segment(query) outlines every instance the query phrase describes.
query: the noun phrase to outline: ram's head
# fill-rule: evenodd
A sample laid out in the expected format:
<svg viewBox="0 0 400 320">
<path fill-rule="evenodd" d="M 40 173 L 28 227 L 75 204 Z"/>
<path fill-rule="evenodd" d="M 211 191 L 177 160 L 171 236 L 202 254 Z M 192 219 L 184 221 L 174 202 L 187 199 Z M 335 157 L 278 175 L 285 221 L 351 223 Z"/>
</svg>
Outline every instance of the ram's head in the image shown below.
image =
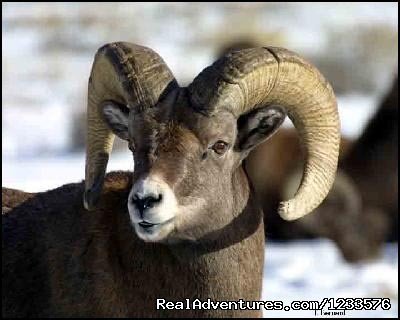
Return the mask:
<svg viewBox="0 0 400 320">
<path fill-rule="evenodd" d="M 153 50 L 137 45 L 119 42 L 106 45 L 100 49 L 96 55 L 89 82 L 88 101 L 88 131 L 84 205 L 89 210 L 95 206 L 100 197 L 107 163 L 113 144 L 114 134 L 128 141 L 135 163 L 132 188 L 129 195 L 128 206 L 131 220 L 139 237 L 148 241 L 189 238 L 196 239 L 226 226 L 242 213 L 249 194 L 247 180 L 240 168 L 242 161 L 254 147 L 272 135 L 282 123 L 287 113 L 297 129 L 306 151 L 306 162 L 301 185 L 293 199 L 281 204 L 280 213 L 283 218 L 290 220 L 300 218 L 318 206 L 328 192 L 334 179 L 337 165 L 340 132 L 336 101 L 330 85 L 314 67 L 292 52 L 279 48 L 254 48 L 229 53 L 201 72 L 187 88 L 181 88 L 162 59 Z"/>
</svg>

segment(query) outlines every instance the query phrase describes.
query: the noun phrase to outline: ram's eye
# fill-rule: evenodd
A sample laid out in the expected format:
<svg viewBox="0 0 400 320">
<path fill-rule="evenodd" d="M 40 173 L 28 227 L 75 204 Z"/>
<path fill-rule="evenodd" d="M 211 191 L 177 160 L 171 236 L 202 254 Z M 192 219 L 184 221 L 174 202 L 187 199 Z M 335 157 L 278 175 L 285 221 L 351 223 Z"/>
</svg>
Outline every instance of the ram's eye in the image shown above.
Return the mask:
<svg viewBox="0 0 400 320">
<path fill-rule="evenodd" d="M 212 150 L 219 155 L 221 155 L 225 153 L 228 148 L 228 143 L 227 143 L 223 141 L 219 140 L 211 147 Z"/>
<path fill-rule="evenodd" d="M 131 140 L 130 142 L 129 140 L 128 147 L 132 153 L 133 152 L 135 151 L 135 145 L 133 141 Z"/>
</svg>

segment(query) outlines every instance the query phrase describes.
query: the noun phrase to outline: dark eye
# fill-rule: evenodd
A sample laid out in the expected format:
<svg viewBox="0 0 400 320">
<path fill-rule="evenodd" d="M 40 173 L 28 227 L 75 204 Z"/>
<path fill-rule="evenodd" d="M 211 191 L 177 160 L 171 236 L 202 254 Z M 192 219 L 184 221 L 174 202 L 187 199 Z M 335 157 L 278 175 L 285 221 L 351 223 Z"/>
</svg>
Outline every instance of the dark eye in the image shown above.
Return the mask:
<svg viewBox="0 0 400 320">
<path fill-rule="evenodd" d="M 219 155 L 221 155 L 225 153 L 228 147 L 228 144 L 226 142 L 219 140 L 210 148 Z"/>
</svg>

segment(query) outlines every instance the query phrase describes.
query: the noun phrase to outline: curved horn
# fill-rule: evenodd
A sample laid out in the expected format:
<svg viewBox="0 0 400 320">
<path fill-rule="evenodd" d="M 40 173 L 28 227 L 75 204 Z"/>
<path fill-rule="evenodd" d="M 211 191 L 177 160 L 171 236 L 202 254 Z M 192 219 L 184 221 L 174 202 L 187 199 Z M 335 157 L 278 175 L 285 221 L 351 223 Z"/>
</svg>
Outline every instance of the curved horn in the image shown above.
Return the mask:
<svg viewBox="0 0 400 320">
<path fill-rule="evenodd" d="M 285 108 L 289 117 L 298 131 L 304 148 L 306 152 L 306 160 L 303 177 L 300 186 L 293 199 L 281 203 L 279 213 L 285 220 L 293 220 L 302 217 L 317 207 L 327 195 L 335 178 L 339 151 L 340 127 L 336 101 L 332 88 L 317 69 L 296 54 L 285 49 L 272 47 L 265 48 L 255 48 L 232 52 L 218 60 L 211 66 L 202 71 L 189 87 L 192 103 L 195 109 L 204 113 L 211 114 L 223 109 L 231 111 L 236 117 L 253 109 L 268 105 L 279 105 Z"/>
<path fill-rule="evenodd" d="M 96 53 L 92 68 L 88 86 L 87 125 L 87 141 L 85 175 L 84 207 L 88 210 L 92 209 L 98 201 L 102 188 L 108 160 L 115 136 L 104 122 L 101 111 L 104 101 L 111 100 L 122 105 L 126 105 L 131 111 L 140 112 L 155 106 L 162 96 L 166 95 L 169 91 L 178 86 L 174 76 L 160 56 L 151 49 L 130 43 L 116 42 L 101 47 Z"/>
<path fill-rule="evenodd" d="M 356 217 L 361 211 L 362 207 L 362 200 L 360 192 L 358 188 L 352 178 L 342 170 L 338 168 L 335 180 L 330 191 L 327 196 L 328 197 L 332 195 L 337 195 L 343 203 L 346 211 L 347 212 Z M 302 172 L 300 168 L 293 171 L 285 180 L 282 190 L 282 199 L 288 199 L 293 195 L 297 189 L 301 180 Z"/>
</svg>

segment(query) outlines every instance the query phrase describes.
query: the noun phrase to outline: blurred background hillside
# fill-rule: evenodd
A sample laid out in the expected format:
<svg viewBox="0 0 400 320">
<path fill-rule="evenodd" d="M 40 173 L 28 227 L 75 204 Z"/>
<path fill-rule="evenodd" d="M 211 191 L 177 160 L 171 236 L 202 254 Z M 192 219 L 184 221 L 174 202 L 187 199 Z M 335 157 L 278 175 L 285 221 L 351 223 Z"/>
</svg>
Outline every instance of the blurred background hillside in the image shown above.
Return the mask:
<svg viewBox="0 0 400 320">
<path fill-rule="evenodd" d="M 343 133 L 354 136 L 359 134 L 366 120 L 372 113 L 377 101 L 390 84 L 397 68 L 398 42 L 397 3 L 209 3 L 80 3 L 7 3 L 2 5 L 3 13 L 2 27 L 3 45 L 2 60 L 3 94 L 2 147 L 3 155 L 9 157 L 32 156 L 82 150 L 84 146 L 84 129 L 82 121 L 85 111 L 87 81 L 95 51 L 104 43 L 120 40 L 134 42 L 153 48 L 161 55 L 173 71 L 181 85 L 187 84 L 205 67 L 214 61 L 221 47 L 238 40 L 250 40 L 257 44 L 286 47 L 303 55 L 317 66 L 332 84 L 339 98 L 339 106 L 344 115 L 356 110 L 353 117 L 342 116 Z"/>
<path fill-rule="evenodd" d="M 281 46 L 301 54 L 314 64 L 332 84 L 337 96 L 343 135 L 352 139 L 360 136 L 367 122 L 371 118 L 396 76 L 398 67 L 398 3 L 274 3 L 56 3 L 3 3 L 2 8 L 2 185 L 30 191 L 43 191 L 70 182 L 77 182 L 84 178 L 85 123 L 87 82 L 96 49 L 108 42 L 119 41 L 133 42 L 150 47 L 161 55 L 175 75 L 181 85 L 186 85 L 204 68 L 214 61 L 223 48 L 237 41 L 249 41 L 258 45 Z M 270 300 L 299 298 L 299 294 L 308 290 L 312 295 L 304 298 L 327 296 L 388 296 L 396 301 L 393 309 L 383 315 L 397 316 L 397 274 L 398 258 L 397 245 L 387 247 L 376 265 L 358 265 L 352 269 L 344 262 L 330 243 L 322 242 L 321 246 L 317 243 L 312 251 L 296 244 L 291 255 L 285 255 L 283 249 L 272 244 L 267 254 L 266 277 L 270 291 L 266 297 Z M 108 170 L 133 169 L 132 157 L 123 142 L 116 140 L 115 151 L 111 157 Z M 317 261 L 314 251 L 324 258 L 322 271 L 316 267 Z M 361 316 L 382 316 L 381 313 L 366 313 Z M 328 277 L 337 272 L 340 280 Z M 280 270 L 282 264 L 288 264 L 283 274 Z M 320 280 L 316 288 L 315 274 Z M 292 126 L 287 119 L 285 126 Z"/>
</svg>

